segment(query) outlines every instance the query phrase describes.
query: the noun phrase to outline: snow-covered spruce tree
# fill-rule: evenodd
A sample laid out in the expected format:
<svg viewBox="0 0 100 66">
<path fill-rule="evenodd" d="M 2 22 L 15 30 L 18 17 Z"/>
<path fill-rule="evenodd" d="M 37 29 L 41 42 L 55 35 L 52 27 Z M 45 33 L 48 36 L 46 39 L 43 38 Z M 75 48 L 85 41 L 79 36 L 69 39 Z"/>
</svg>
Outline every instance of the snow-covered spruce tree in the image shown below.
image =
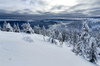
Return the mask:
<svg viewBox="0 0 100 66">
<path fill-rule="evenodd" d="M 91 37 L 90 42 L 90 48 L 91 46 L 90 51 L 91 52 L 88 57 L 91 63 L 92 62 L 98 63 L 97 56 L 97 46 L 95 38 Z"/>
<path fill-rule="evenodd" d="M 98 44 L 96 50 L 97 48 L 97 53 L 96 57 L 98 58 L 96 58 L 97 60 L 96 64 L 99 66 L 100 66 L 100 44 Z"/>
<path fill-rule="evenodd" d="M 73 44 L 73 32 L 71 31 L 69 31 L 69 43 L 72 44 Z"/>
<path fill-rule="evenodd" d="M 13 31 L 16 32 L 20 32 L 20 29 L 18 24 L 17 22 L 17 27 L 15 23 L 14 22 Z"/>
<path fill-rule="evenodd" d="M 79 36 L 77 30 L 75 30 L 73 36 L 73 47 L 72 51 L 75 52 L 77 51 L 75 49 L 77 44 L 79 40 Z"/>
<path fill-rule="evenodd" d="M 66 30 L 62 30 L 61 34 L 62 32 L 62 37 L 63 43 L 66 39 Z"/>
<path fill-rule="evenodd" d="M 26 25 L 26 23 L 22 25 L 21 25 L 23 29 L 23 32 L 31 34 L 31 33 L 35 33 L 34 32 L 29 23 L 29 21 Z"/>
<path fill-rule="evenodd" d="M 42 32 L 44 41 L 45 41 L 46 31 L 45 26 L 43 26 L 43 31 Z"/>
<path fill-rule="evenodd" d="M 34 26 L 34 33 L 39 34 L 41 33 L 40 30 L 39 24 L 38 26 Z"/>
<path fill-rule="evenodd" d="M 6 27 L 7 23 L 6 20 L 3 25 L 3 31 L 6 31 Z"/>
<path fill-rule="evenodd" d="M 17 28 L 15 22 L 13 26 L 13 31 L 15 32 Z"/>
<path fill-rule="evenodd" d="M 83 57 L 87 58 L 86 57 L 87 52 L 86 51 L 88 50 L 89 44 L 90 35 L 89 34 L 89 28 L 87 24 L 85 23 L 87 22 L 83 22 L 82 32 L 81 35 L 82 47 L 82 53 Z"/>
<path fill-rule="evenodd" d="M 10 24 L 9 22 L 8 24 L 5 20 L 3 27 L 3 31 L 12 32 L 13 30 L 13 29 Z"/>
<path fill-rule="evenodd" d="M 47 33 L 49 37 L 48 41 L 51 41 L 52 36 L 51 38 L 52 33 L 51 30 L 48 30 L 48 33 Z"/>
<path fill-rule="evenodd" d="M 54 30 L 51 34 L 51 42 L 54 43 L 55 36 L 55 32 Z"/>
<path fill-rule="evenodd" d="M 17 22 L 17 32 L 20 32 L 19 24 Z"/>
<path fill-rule="evenodd" d="M 49 39 L 48 39 L 50 42 L 55 44 L 56 46 L 57 43 L 55 39 L 55 31 L 54 30 L 50 30 L 52 31 L 48 31 L 50 32 L 49 35 Z"/>
<path fill-rule="evenodd" d="M 59 34 L 59 31 L 56 29 L 54 29 L 55 33 L 55 39 L 57 39 Z"/>
<path fill-rule="evenodd" d="M 63 40 L 62 33 L 59 33 L 58 38 L 61 48 L 63 45 Z"/>
<path fill-rule="evenodd" d="M 13 30 L 13 29 L 10 24 L 9 22 L 6 26 L 6 28 L 8 32 L 12 32 Z"/>
<path fill-rule="evenodd" d="M 89 32 L 89 30 L 90 32 L 89 27 L 86 22 L 83 22 L 83 24 L 81 36 L 81 42 L 82 40 L 81 44 L 82 42 L 81 46 L 82 54 L 85 59 L 92 62 L 96 62 L 96 41 L 92 39 L 94 38 L 90 36 Z"/>
<path fill-rule="evenodd" d="M 75 46 L 75 53 L 76 55 L 80 55 L 81 57 L 82 53 L 82 45 L 81 47 L 82 43 L 81 39 L 79 39 L 79 40 Z"/>
</svg>

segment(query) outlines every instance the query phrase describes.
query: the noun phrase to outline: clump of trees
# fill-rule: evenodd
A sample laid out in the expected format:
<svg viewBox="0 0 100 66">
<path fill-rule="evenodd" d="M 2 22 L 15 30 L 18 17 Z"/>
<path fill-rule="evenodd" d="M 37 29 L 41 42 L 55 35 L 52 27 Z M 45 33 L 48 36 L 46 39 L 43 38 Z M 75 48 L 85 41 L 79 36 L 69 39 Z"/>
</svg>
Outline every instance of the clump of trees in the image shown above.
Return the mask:
<svg viewBox="0 0 100 66">
<path fill-rule="evenodd" d="M 17 26 L 14 22 L 13 31 L 16 32 L 20 32 L 19 24 L 17 22 Z"/>
<path fill-rule="evenodd" d="M 3 31 L 12 32 L 13 30 L 13 29 L 10 24 L 9 22 L 8 24 L 5 20 L 3 27 Z"/>
<path fill-rule="evenodd" d="M 23 29 L 23 32 L 31 34 L 35 32 L 34 31 L 30 25 L 29 22 L 27 23 L 25 23 L 21 25 Z"/>
</svg>

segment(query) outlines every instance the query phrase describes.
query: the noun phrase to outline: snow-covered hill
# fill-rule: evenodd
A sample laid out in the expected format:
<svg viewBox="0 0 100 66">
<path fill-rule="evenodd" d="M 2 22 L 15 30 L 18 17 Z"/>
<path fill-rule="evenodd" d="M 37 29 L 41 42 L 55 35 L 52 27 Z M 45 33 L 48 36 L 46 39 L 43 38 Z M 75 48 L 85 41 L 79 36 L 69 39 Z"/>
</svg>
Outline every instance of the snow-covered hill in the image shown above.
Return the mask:
<svg viewBox="0 0 100 66">
<path fill-rule="evenodd" d="M 72 51 L 71 53 L 71 49 L 65 45 L 62 48 L 50 43 L 51 42 L 45 41 L 44 42 L 43 37 L 42 35 L 32 34 L 19 33 L 5 32 L 0 32 L 0 66 L 96 66 L 96 65 L 89 62 L 85 60 L 81 57 L 80 56 L 76 56 Z"/>
</svg>

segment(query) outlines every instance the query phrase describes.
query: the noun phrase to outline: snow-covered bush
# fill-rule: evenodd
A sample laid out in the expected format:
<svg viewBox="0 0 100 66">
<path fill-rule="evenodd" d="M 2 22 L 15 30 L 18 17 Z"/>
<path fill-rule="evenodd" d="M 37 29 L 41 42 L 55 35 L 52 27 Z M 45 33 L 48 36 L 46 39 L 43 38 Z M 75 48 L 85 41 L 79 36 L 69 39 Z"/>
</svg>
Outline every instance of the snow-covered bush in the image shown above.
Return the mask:
<svg viewBox="0 0 100 66">
<path fill-rule="evenodd" d="M 25 23 L 21 25 L 23 29 L 23 32 L 31 34 L 32 33 L 34 33 L 34 31 L 31 27 L 29 23 L 30 22 L 26 23 Z"/>
</svg>

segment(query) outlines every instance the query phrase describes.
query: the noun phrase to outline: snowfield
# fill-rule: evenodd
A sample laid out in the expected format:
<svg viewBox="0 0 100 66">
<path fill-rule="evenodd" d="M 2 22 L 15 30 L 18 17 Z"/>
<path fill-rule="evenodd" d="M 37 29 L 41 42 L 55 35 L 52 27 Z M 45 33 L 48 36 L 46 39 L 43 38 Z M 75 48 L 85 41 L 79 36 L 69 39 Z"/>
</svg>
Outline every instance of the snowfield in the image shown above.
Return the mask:
<svg viewBox="0 0 100 66">
<path fill-rule="evenodd" d="M 4 32 L 0 31 L 0 66 L 96 66 L 96 64 L 91 63 L 87 61 L 80 56 L 76 56 L 71 50 L 70 47 L 65 46 L 67 45 L 63 45 L 63 47 L 59 47 L 47 41 L 45 41 L 44 42 L 43 37 L 42 35 L 32 34 L 18 33 L 8 32 Z"/>
</svg>

